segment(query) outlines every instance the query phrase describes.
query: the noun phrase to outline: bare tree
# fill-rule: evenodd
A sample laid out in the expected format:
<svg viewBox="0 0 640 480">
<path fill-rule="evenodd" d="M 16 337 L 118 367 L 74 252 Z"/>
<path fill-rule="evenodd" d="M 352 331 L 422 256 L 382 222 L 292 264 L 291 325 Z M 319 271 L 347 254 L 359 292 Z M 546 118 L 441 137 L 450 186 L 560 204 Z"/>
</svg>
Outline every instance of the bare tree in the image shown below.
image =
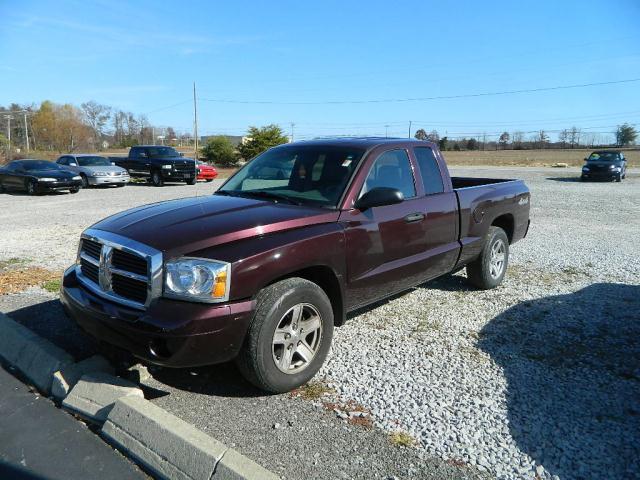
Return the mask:
<svg viewBox="0 0 640 480">
<path fill-rule="evenodd" d="M 509 133 L 505 131 L 500 136 L 498 142 L 502 147 L 503 149 L 506 148 L 507 144 L 509 143 L 510 137 Z"/>
<path fill-rule="evenodd" d="M 512 135 L 512 142 L 515 149 L 520 149 L 522 148 L 522 144 L 524 140 L 524 133 L 520 131 L 514 131 Z"/>
<path fill-rule="evenodd" d="M 111 113 L 111 107 L 97 103 L 93 100 L 81 104 L 81 108 L 84 120 L 91 129 L 93 133 L 94 146 L 99 146 L 101 137 L 104 133 L 104 129 L 110 119 Z"/>
<path fill-rule="evenodd" d="M 545 146 L 549 141 L 549 137 L 545 131 L 541 130 L 535 135 L 534 140 L 538 144 L 539 148 L 545 148 Z"/>
<path fill-rule="evenodd" d="M 571 146 L 571 148 L 575 148 L 575 147 L 580 145 L 580 140 L 581 132 L 577 127 L 573 126 L 568 132 L 568 140 Z"/>
<path fill-rule="evenodd" d="M 427 135 L 426 139 L 431 142 L 438 143 L 439 141 L 439 136 L 438 132 L 434 129 Z"/>
<path fill-rule="evenodd" d="M 561 144 L 563 148 L 565 148 L 569 137 L 569 131 L 566 129 L 564 129 L 559 132 L 558 136 L 558 140 Z"/>
</svg>

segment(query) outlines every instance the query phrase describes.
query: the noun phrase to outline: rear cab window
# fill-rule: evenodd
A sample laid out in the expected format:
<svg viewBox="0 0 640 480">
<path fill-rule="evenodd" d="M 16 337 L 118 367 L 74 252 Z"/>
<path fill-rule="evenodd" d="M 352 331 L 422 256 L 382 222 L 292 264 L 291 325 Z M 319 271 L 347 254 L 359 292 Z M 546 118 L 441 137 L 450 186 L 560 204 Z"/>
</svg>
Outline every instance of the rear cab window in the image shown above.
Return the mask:
<svg viewBox="0 0 640 480">
<path fill-rule="evenodd" d="M 425 195 L 429 195 L 441 193 L 444 191 L 444 186 L 440 169 L 434 153 L 432 149 L 428 147 L 415 147 L 414 151 L 424 188 Z"/>
</svg>

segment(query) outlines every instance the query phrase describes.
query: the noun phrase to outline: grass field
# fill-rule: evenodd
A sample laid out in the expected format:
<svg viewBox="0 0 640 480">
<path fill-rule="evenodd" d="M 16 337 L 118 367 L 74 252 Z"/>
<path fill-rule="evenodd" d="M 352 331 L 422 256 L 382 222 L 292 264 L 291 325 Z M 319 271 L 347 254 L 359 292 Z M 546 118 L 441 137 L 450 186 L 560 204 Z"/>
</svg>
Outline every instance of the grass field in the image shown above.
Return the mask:
<svg viewBox="0 0 640 480">
<path fill-rule="evenodd" d="M 529 166 L 533 167 L 546 166 L 551 166 L 556 163 L 565 163 L 571 166 L 581 166 L 584 162 L 584 158 L 591 153 L 592 149 L 575 149 L 573 150 L 510 150 L 488 151 L 447 151 L 443 153 L 448 164 L 460 166 L 470 165 L 516 166 Z M 625 150 L 625 156 L 630 167 L 640 167 L 640 150 Z"/>
</svg>

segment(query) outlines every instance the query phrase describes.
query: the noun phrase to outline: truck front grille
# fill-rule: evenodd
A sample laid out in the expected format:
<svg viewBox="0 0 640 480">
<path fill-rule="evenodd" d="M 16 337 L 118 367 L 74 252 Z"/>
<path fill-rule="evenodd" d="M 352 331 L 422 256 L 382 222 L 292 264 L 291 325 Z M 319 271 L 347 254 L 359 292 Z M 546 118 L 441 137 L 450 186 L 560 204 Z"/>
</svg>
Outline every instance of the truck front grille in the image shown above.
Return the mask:
<svg viewBox="0 0 640 480">
<path fill-rule="evenodd" d="M 80 281 L 93 292 L 116 302 L 137 308 L 145 308 L 153 298 L 160 295 L 162 277 L 161 273 L 162 259 L 162 254 L 152 248 L 108 232 L 99 232 L 100 235 L 109 238 L 102 238 L 95 235 L 88 237 L 86 231 L 81 241 L 78 264 Z"/>
</svg>

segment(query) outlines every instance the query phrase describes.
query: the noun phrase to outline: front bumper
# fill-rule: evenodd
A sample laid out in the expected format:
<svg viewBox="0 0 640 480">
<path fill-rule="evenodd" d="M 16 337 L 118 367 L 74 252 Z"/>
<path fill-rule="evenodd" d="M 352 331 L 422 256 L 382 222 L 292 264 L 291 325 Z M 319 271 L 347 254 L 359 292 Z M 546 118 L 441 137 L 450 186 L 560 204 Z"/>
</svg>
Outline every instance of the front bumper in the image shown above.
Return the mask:
<svg viewBox="0 0 640 480">
<path fill-rule="evenodd" d="M 197 174 L 195 170 L 193 171 L 186 171 L 166 170 L 166 169 L 161 171 L 161 174 L 164 181 L 183 181 L 195 179 Z"/>
<path fill-rule="evenodd" d="M 144 312 L 114 303 L 96 295 L 86 289 L 77 281 L 74 265 L 65 271 L 61 288 L 60 298 L 66 313 L 85 331 L 94 338 L 126 350 L 135 356 L 150 363 L 170 367 L 194 367 L 226 362 L 237 356 L 245 337 L 255 306 L 252 300 L 215 305 L 179 301 L 161 298 L 155 301 Z"/>
<path fill-rule="evenodd" d="M 89 185 L 95 186 L 108 185 L 117 185 L 126 184 L 130 182 L 130 178 L 127 174 L 123 176 L 113 176 L 87 177 Z"/>
<path fill-rule="evenodd" d="M 606 171 L 592 171 L 588 172 L 582 171 L 581 177 L 584 179 L 608 179 L 610 180 L 616 178 L 623 173 L 616 171 L 608 170 Z"/>
<path fill-rule="evenodd" d="M 67 190 L 81 188 L 82 184 L 82 180 L 74 180 L 72 181 L 67 181 L 45 182 L 37 182 L 36 191 L 41 192 L 49 192 Z"/>
</svg>

